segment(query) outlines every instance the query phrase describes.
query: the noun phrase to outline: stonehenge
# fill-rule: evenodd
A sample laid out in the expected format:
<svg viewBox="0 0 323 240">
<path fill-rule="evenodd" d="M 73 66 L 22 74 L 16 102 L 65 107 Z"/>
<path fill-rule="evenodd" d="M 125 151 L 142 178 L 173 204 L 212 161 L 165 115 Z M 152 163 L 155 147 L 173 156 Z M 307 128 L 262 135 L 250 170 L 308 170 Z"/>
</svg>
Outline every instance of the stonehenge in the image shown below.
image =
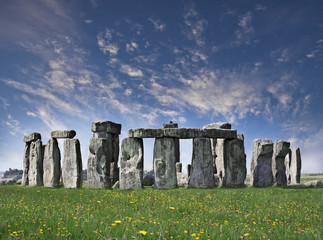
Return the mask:
<svg viewBox="0 0 323 240">
<path fill-rule="evenodd" d="M 231 128 L 231 123 L 213 123 L 200 128 L 179 128 L 177 123 L 170 122 L 163 124 L 161 128 L 140 128 L 128 130 L 128 136 L 122 140 L 120 145 L 119 136 L 121 132 L 121 124 L 108 121 L 101 120 L 92 122 L 91 127 L 92 135 L 89 142 L 89 155 L 87 161 L 87 184 L 89 188 L 103 188 L 140 189 L 144 187 L 153 185 L 154 189 L 171 189 L 180 186 L 186 186 L 190 188 L 213 188 L 219 185 L 223 187 L 244 187 L 247 173 L 244 140 L 244 135 Z M 81 188 L 83 183 L 81 147 L 74 130 L 56 130 L 51 132 L 50 137 L 46 145 L 42 144 L 40 133 L 35 132 L 24 136 L 25 145 L 23 159 L 23 172 L 22 185 L 51 187 L 55 188 L 59 187 L 62 180 L 64 188 Z M 266 187 L 273 186 L 284 187 L 290 184 L 300 183 L 301 160 L 300 148 L 290 149 L 290 143 L 282 140 L 276 141 L 265 139 L 255 139 L 253 145 L 250 172 L 250 184 L 255 187 Z M 143 138 L 155 138 L 153 153 L 153 173 L 143 179 L 144 167 L 144 147 Z M 186 166 L 187 173 L 182 173 L 182 164 L 180 160 L 180 139 L 192 139 L 192 154 L 191 163 Z M 63 139 L 63 159 L 59 148 L 58 139 Z M 119 156 L 120 150 L 120 167 L 118 166 Z"/>
</svg>

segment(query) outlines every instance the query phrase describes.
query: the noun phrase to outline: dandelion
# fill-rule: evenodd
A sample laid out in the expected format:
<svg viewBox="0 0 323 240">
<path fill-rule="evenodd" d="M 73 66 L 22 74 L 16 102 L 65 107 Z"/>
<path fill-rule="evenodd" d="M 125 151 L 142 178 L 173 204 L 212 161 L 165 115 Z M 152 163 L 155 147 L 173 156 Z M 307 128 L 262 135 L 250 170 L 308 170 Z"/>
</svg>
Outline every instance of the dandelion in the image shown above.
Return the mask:
<svg viewBox="0 0 323 240">
<path fill-rule="evenodd" d="M 102 201 L 98 201 L 96 202 L 100 204 L 101 202 Z"/>
<path fill-rule="evenodd" d="M 120 220 L 116 220 L 114 221 L 116 224 L 120 224 L 122 222 Z"/>
<path fill-rule="evenodd" d="M 176 209 L 173 207 L 172 207 L 168 207 L 172 210 Z"/>
<path fill-rule="evenodd" d="M 147 233 L 148 232 L 142 230 L 138 232 L 140 233 L 138 234 L 146 235 Z"/>
</svg>

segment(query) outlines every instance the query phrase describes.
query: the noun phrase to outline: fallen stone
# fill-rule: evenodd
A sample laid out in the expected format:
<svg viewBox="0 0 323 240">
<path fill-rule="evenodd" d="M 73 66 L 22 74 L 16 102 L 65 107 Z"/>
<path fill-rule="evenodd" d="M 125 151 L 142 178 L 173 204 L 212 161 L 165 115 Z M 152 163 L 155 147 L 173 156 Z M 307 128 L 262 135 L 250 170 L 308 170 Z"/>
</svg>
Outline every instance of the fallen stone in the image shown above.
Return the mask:
<svg viewBox="0 0 323 240">
<path fill-rule="evenodd" d="M 246 158 L 244 146 L 244 141 L 240 139 L 236 138 L 238 139 L 226 140 L 224 142 L 224 170 L 223 183 L 222 185 L 226 187 L 243 187 L 247 172 L 246 165 Z"/>
<path fill-rule="evenodd" d="M 41 134 L 37 132 L 33 132 L 35 133 L 32 133 L 28 135 L 24 136 L 24 141 L 25 143 L 29 143 L 33 141 L 40 140 L 41 140 Z"/>
<path fill-rule="evenodd" d="M 120 169 L 120 175 L 119 179 L 120 185 L 120 189 L 138 189 L 143 188 L 143 140 L 139 138 L 124 138 L 122 141 L 121 146 Z"/>
<path fill-rule="evenodd" d="M 30 154 L 30 142 L 25 144 L 24 152 L 23 165 L 23 172 L 22 181 L 21 185 L 28 185 L 29 183 L 29 168 L 30 162 L 29 158 Z"/>
<path fill-rule="evenodd" d="M 173 123 L 171 120 L 169 123 L 164 123 L 162 126 L 163 130 L 165 128 L 178 128 L 178 124 L 177 123 Z"/>
<path fill-rule="evenodd" d="M 19 179 L 17 182 L 17 184 L 21 184 L 22 183 L 22 179 Z"/>
<path fill-rule="evenodd" d="M 279 186 L 283 187 L 287 186 L 286 169 L 285 164 L 285 160 L 286 156 L 289 152 L 290 143 L 285 141 L 279 140 L 274 143 L 273 148 L 272 166 L 273 180 L 273 185 L 275 186 Z"/>
<path fill-rule="evenodd" d="M 62 176 L 64 187 L 65 188 L 81 188 L 82 186 L 83 181 L 82 166 L 82 161 L 80 147 L 80 143 L 78 139 L 65 139 L 64 142 L 64 158 L 62 168 Z"/>
<path fill-rule="evenodd" d="M 121 131 L 121 124 L 119 124 L 109 121 L 105 121 L 99 120 L 101 121 L 96 121 L 92 122 L 91 129 L 92 132 L 106 132 L 114 134 L 118 134 L 119 135 Z"/>
<path fill-rule="evenodd" d="M 53 138 L 48 141 L 44 150 L 43 169 L 43 183 L 45 187 L 50 187 L 54 188 L 59 187 L 60 180 L 61 174 L 61 167 L 60 163 L 61 157 L 57 139 Z"/>
<path fill-rule="evenodd" d="M 318 180 L 313 180 L 315 181 L 312 181 L 304 183 L 304 186 L 307 187 L 317 187 L 322 188 L 323 186 L 323 185 L 322 181 Z"/>
<path fill-rule="evenodd" d="M 1 179 L 0 180 L 0 185 L 4 185 L 16 183 L 16 181 L 12 178 L 3 178 Z"/>
<path fill-rule="evenodd" d="M 291 159 L 289 173 L 290 171 L 290 182 L 291 184 L 300 183 L 301 173 L 301 156 L 299 147 L 291 150 Z"/>
<path fill-rule="evenodd" d="M 76 136 L 76 132 L 73 130 L 56 130 L 51 132 L 51 138 L 70 138 L 70 139 L 75 137 Z"/>
<path fill-rule="evenodd" d="M 177 182 L 178 186 L 188 186 L 188 183 L 189 179 L 187 174 L 180 172 L 175 173 L 177 174 Z"/>
<path fill-rule="evenodd" d="M 193 138 L 193 148 L 192 161 L 191 174 L 189 180 L 188 186 L 191 188 L 213 188 L 215 185 L 214 178 L 214 174 L 213 161 L 211 147 L 210 138 Z"/>
<path fill-rule="evenodd" d="M 114 186 L 113 184 L 112 189 L 116 189 L 120 188 L 120 184 L 118 180 L 115 184 L 114 182 Z"/>
<path fill-rule="evenodd" d="M 266 140 L 256 139 L 253 143 L 253 148 L 251 165 L 250 182 L 252 186 L 259 187 L 263 187 L 272 186 L 273 184 L 272 164 L 273 146 L 273 142 L 270 140 Z"/>
<path fill-rule="evenodd" d="M 155 180 L 154 187 L 158 189 L 168 189 L 177 188 L 176 165 L 175 138 L 157 138 L 155 139 L 153 159 L 154 172 Z"/>
<path fill-rule="evenodd" d="M 89 188 L 111 188 L 110 174 L 110 170 L 112 157 L 112 144 L 111 146 L 112 141 L 111 137 L 106 139 L 102 138 L 91 138 L 90 141 L 89 148 L 90 152 L 88 160 L 87 169 L 87 178 Z"/>
<path fill-rule="evenodd" d="M 28 181 L 28 185 L 31 186 L 43 186 L 43 148 L 42 141 L 38 139 L 30 144 L 29 162 Z"/>
<path fill-rule="evenodd" d="M 143 178 L 143 185 L 146 186 L 151 186 L 153 185 L 155 181 L 154 179 L 154 175 L 152 174 L 146 174 Z"/>
<path fill-rule="evenodd" d="M 182 163 L 178 162 L 176 162 L 176 172 L 182 172 Z"/>
</svg>

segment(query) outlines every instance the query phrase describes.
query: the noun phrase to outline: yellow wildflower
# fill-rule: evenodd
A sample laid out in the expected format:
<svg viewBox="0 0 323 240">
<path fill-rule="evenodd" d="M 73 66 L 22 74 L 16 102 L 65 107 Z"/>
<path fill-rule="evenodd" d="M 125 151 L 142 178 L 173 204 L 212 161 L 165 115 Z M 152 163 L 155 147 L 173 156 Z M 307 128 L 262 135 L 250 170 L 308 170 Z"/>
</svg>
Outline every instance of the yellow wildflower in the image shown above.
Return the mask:
<svg viewBox="0 0 323 240">
<path fill-rule="evenodd" d="M 141 230 L 143 231 L 139 231 L 139 234 L 146 235 L 147 233 L 148 232 Z"/>
</svg>

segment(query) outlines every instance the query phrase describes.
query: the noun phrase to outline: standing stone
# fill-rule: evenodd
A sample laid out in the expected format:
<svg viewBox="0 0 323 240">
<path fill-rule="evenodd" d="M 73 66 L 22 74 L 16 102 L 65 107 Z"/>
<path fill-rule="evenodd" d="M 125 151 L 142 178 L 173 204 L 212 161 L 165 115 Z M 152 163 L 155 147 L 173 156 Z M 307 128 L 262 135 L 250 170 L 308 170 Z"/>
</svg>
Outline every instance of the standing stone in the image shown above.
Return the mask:
<svg viewBox="0 0 323 240">
<path fill-rule="evenodd" d="M 215 186 L 214 175 L 213 160 L 211 148 L 211 143 L 209 138 L 193 138 L 193 148 L 191 174 L 189 180 L 188 186 L 192 188 L 212 188 Z"/>
<path fill-rule="evenodd" d="M 290 143 L 285 141 L 279 140 L 281 141 L 276 141 L 273 146 L 272 170 L 273 176 L 273 182 L 274 186 L 280 186 L 284 187 L 287 186 L 286 170 L 285 163 L 285 158 L 286 156 L 289 152 Z"/>
<path fill-rule="evenodd" d="M 30 143 L 26 143 L 25 146 L 24 150 L 23 167 L 23 173 L 21 185 L 28 185 L 29 183 L 28 176 L 30 161 L 29 157 L 30 153 Z"/>
<path fill-rule="evenodd" d="M 179 139 L 177 138 L 175 138 L 175 150 L 176 162 L 180 162 L 180 148 Z M 165 123 L 162 125 L 162 129 L 169 128 L 178 128 L 178 124 L 177 123 L 173 123 L 171 120 L 169 123 Z"/>
<path fill-rule="evenodd" d="M 53 138 L 48 141 L 44 150 L 43 171 L 44 169 L 43 182 L 45 187 L 59 187 L 61 172 L 61 167 L 60 163 L 61 157 L 57 139 Z"/>
<path fill-rule="evenodd" d="M 143 188 L 143 140 L 140 138 L 126 138 L 122 140 L 121 146 L 120 169 L 120 178 L 119 176 L 120 189 L 138 189 Z"/>
<path fill-rule="evenodd" d="M 251 165 L 250 182 L 252 186 L 261 187 L 272 186 L 273 184 L 272 164 L 273 146 L 273 142 L 270 140 L 264 140 L 256 139 L 253 143 L 253 148 Z"/>
<path fill-rule="evenodd" d="M 191 164 L 188 164 L 187 167 L 187 173 L 188 177 L 190 177 L 191 171 Z"/>
<path fill-rule="evenodd" d="M 290 171 L 291 155 L 291 149 L 289 149 L 288 153 L 285 157 L 285 162 L 286 174 L 287 184 L 290 184 Z"/>
<path fill-rule="evenodd" d="M 290 172 L 290 176 L 291 184 L 293 184 L 300 183 L 301 173 L 301 158 L 300 149 L 298 148 L 294 148 L 296 149 L 292 149 L 291 154 Z"/>
<path fill-rule="evenodd" d="M 37 132 L 33 132 L 35 133 L 32 133 L 28 135 L 24 136 L 24 141 L 25 143 L 29 143 L 39 140 L 41 140 L 41 134 Z"/>
<path fill-rule="evenodd" d="M 110 177 L 110 166 L 112 158 L 112 148 L 111 141 L 112 141 L 111 137 L 106 139 L 104 138 L 95 138 L 91 137 L 89 147 L 90 152 L 88 160 L 87 169 L 87 176 L 88 186 L 91 188 L 110 188 L 111 184 Z"/>
<path fill-rule="evenodd" d="M 62 169 L 62 173 L 63 183 L 65 188 L 81 188 L 82 186 L 83 179 L 82 168 L 82 161 L 80 147 L 80 143 L 78 139 L 65 139 L 64 142 L 64 157 Z"/>
<path fill-rule="evenodd" d="M 119 181 L 119 170 L 118 166 L 119 154 L 119 135 L 117 134 L 111 134 L 112 140 L 112 151 L 111 168 L 111 172 L 110 177 L 113 184 Z"/>
<path fill-rule="evenodd" d="M 181 173 L 182 171 L 182 163 L 178 162 L 176 162 L 176 172 L 177 172 Z"/>
<path fill-rule="evenodd" d="M 175 142 L 175 138 L 156 138 L 154 146 L 153 163 L 154 172 L 155 180 L 154 187 L 158 189 L 166 189 L 177 188 L 176 161 Z"/>
<path fill-rule="evenodd" d="M 246 158 L 244 146 L 244 141 L 240 139 L 225 140 L 224 145 L 224 169 L 223 186 L 230 187 L 243 187 L 247 172 L 246 171 Z"/>
<path fill-rule="evenodd" d="M 42 141 L 38 139 L 34 142 L 31 142 L 30 146 L 29 163 L 29 169 L 28 174 L 29 186 L 43 186 L 43 148 Z"/>
</svg>

